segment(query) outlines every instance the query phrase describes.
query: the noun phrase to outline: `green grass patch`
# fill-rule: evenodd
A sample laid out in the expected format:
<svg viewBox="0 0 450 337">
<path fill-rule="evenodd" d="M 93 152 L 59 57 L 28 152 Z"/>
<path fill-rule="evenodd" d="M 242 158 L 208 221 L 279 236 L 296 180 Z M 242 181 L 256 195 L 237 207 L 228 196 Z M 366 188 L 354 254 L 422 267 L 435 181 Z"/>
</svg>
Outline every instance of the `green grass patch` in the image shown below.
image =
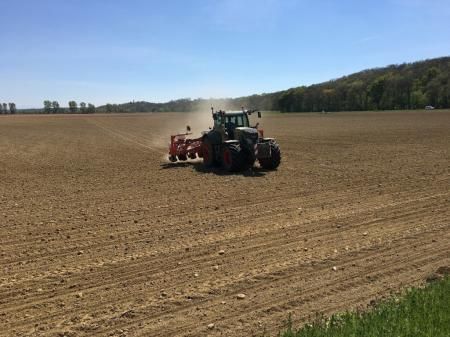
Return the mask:
<svg viewBox="0 0 450 337">
<path fill-rule="evenodd" d="M 318 318 L 312 323 L 306 325 L 298 330 L 294 330 L 289 318 L 287 330 L 280 335 L 284 337 L 375 337 L 379 336 L 400 337 L 450 337 L 450 276 L 430 284 L 426 288 L 408 290 L 402 298 L 393 298 L 377 305 L 371 310 L 364 312 L 349 312 L 342 314 L 337 314 L 328 319 Z"/>
</svg>

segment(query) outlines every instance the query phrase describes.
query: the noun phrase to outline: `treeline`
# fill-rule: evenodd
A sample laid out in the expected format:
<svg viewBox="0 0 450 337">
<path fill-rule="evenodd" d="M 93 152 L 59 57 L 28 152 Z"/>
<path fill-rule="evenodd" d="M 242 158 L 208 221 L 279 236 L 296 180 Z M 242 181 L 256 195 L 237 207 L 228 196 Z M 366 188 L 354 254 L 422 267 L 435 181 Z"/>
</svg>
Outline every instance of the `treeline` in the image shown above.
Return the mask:
<svg viewBox="0 0 450 337">
<path fill-rule="evenodd" d="M 367 70 L 335 80 L 312 86 L 293 88 L 281 93 L 277 102 L 278 110 L 286 112 L 299 111 L 337 111 L 415 109 L 422 109 L 426 106 L 432 106 L 436 108 L 450 108 L 450 57 L 441 58 L 408 64 L 394 65 L 383 68 Z"/>
<path fill-rule="evenodd" d="M 0 103 L 0 114 L 15 114 L 17 111 L 16 104 L 14 103 Z"/>
<path fill-rule="evenodd" d="M 241 107 L 258 107 L 262 110 L 278 110 L 276 103 L 276 98 L 280 93 L 272 93 L 270 94 L 255 95 L 237 98 L 205 99 L 200 98 L 196 99 L 185 98 L 162 103 L 154 103 L 143 101 L 135 101 L 122 104 L 108 104 L 97 107 L 97 112 L 104 112 L 108 113 L 121 112 L 129 113 L 136 112 L 188 112 L 209 109 L 211 106 L 222 109 L 241 109 Z"/>
<path fill-rule="evenodd" d="M 164 103 L 132 102 L 121 104 L 108 104 L 97 109 L 102 112 L 164 112 L 169 111 L 178 112 L 203 110 L 211 106 L 223 109 L 238 109 L 242 107 L 285 112 L 349 111 L 374 110 L 422 109 L 426 106 L 432 106 L 436 108 L 450 108 L 450 56 L 423 61 L 367 70 L 316 85 L 298 87 L 273 93 L 225 99 L 180 99 Z"/>
<path fill-rule="evenodd" d="M 96 113 L 96 108 L 93 104 L 89 103 L 81 102 L 79 104 L 75 101 L 68 101 L 68 108 L 64 108 L 60 107 L 60 104 L 56 101 L 45 100 L 43 103 L 44 107 L 40 112 L 47 114 L 66 113 L 70 113 L 74 114 L 79 113 L 85 114 L 92 113 Z"/>
</svg>

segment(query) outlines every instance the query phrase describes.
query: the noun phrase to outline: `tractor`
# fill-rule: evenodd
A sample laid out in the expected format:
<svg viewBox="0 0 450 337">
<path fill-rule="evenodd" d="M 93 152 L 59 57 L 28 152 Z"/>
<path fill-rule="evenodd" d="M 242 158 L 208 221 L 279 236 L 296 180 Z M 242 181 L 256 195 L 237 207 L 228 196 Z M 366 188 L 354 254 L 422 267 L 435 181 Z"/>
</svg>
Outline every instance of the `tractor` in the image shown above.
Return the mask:
<svg viewBox="0 0 450 337">
<path fill-rule="evenodd" d="M 279 166 L 281 159 L 281 154 L 279 146 L 274 138 L 264 138 L 263 130 L 259 128 L 259 122 L 254 126 L 250 126 L 249 120 L 249 116 L 255 113 L 261 119 L 261 112 L 254 110 L 230 111 L 228 112 L 221 110 L 215 112 L 212 107 L 212 115 L 214 122 L 214 126 L 208 131 L 203 131 L 201 137 L 193 139 L 186 138 L 186 136 L 191 134 L 189 125 L 186 133 L 171 136 L 171 142 L 169 150 L 169 160 L 175 162 L 179 160 L 184 161 L 188 159 L 203 158 L 204 165 L 208 167 L 215 166 L 221 166 L 226 170 L 232 172 L 239 172 L 253 167 L 254 163 L 258 160 L 260 166 L 265 169 L 271 170 L 275 169 Z"/>
</svg>

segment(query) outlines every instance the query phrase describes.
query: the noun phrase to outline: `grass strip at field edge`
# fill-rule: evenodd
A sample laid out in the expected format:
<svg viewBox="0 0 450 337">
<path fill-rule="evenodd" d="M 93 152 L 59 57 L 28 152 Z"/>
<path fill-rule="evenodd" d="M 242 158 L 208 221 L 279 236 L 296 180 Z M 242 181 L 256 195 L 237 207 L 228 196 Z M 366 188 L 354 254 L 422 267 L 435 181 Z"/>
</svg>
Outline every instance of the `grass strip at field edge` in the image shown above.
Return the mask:
<svg viewBox="0 0 450 337">
<path fill-rule="evenodd" d="M 423 337 L 443 337 L 450 336 L 450 280 L 450 276 L 448 275 L 441 279 L 430 283 L 424 288 L 416 288 L 408 289 L 403 297 L 394 297 L 378 304 L 370 311 L 358 311 L 332 315 L 329 319 L 318 315 L 313 322 L 305 325 L 298 330 L 293 328 L 291 318 L 288 318 L 286 330 L 279 335 L 283 337 L 317 337 L 380 336 L 391 336 L 404 337 L 408 336 Z"/>
</svg>

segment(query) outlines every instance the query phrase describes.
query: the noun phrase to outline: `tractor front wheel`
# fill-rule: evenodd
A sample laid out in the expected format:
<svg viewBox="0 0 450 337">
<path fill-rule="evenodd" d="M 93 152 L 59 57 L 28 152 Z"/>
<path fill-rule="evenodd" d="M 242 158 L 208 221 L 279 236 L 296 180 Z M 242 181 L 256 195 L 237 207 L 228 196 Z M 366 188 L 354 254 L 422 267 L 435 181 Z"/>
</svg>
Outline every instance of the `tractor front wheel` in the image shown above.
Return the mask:
<svg viewBox="0 0 450 337">
<path fill-rule="evenodd" d="M 265 169 L 272 170 L 276 169 L 279 165 L 281 161 L 281 152 L 278 143 L 274 141 L 271 141 L 270 144 L 271 156 L 267 158 L 262 158 L 258 159 L 260 166 Z"/>
<path fill-rule="evenodd" d="M 235 172 L 243 170 L 245 162 L 244 161 L 244 157 L 242 152 L 239 146 L 234 144 L 230 144 L 230 145 L 225 146 L 222 153 L 222 162 L 223 166 L 227 171 L 231 172 Z"/>
</svg>

